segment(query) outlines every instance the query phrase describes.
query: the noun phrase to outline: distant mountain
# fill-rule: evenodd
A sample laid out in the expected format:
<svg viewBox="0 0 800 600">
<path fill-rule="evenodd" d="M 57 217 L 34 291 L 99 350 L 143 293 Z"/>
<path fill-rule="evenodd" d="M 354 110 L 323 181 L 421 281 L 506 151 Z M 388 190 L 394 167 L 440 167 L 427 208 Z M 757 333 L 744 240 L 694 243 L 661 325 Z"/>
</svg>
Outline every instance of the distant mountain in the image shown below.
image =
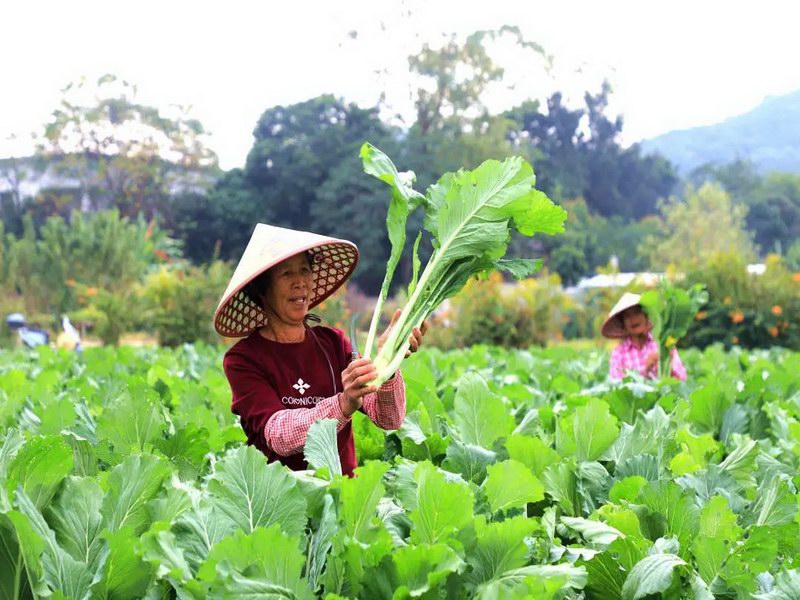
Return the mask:
<svg viewBox="0 0 800 600">
<path fill-rule="evenodd" d="M 657 151 L 674 163 L 682 174 L 686 174 L 693 169 L 706 163 L 725 164 L 739 158 L 751 160 L 761 172 L 776 170 L 800 173 L 800 89 L 786 95 L 768 98 L 752 111 L 713 125 L 673 131 L 642 142 L 642 148 L 647 153 Z"/>
</svg>

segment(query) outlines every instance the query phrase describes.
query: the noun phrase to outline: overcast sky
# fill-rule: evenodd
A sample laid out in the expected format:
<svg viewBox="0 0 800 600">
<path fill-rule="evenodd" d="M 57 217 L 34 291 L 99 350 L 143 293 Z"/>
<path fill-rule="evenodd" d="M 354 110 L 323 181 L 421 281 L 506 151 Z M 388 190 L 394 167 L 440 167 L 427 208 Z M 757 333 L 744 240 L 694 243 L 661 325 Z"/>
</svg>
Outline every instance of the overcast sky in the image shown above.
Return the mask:
<svg viewBox="0 0 800 600">
<path fill-rule="evenodd" d="M 271 106 L 301 101 L 322 93 L 333 93 L 364 105 L 373 105 L 383 91 L 394 108 L 409 115 L 408 55 L 416 51 L 422 42 L 441 43 L 443 33 L 462 33 L 516 24 L 528 39 L 541 43 L 556 62 L 549 77 L 535 58 L 515 57 L 508 74 L 515 90 L 492 96 L 492 105 L 499 109 L 518 101 L 521 94 L 542 98 L 555 89 L 564 90 L 575 105 L 585 89 L 596 89 L 605 77 L 614 88 L 612 109 L 625 115 L 625 142 L 631 142 L 676 129 L 712 123 L 751 109 L 767 97 L 800 89 L 800 4 L 791 0 L 746 2 L 708 0 L 630 1 L 441 0 L 227 1 L 140 0 L 136 2 L 8 0 L 0 6 L 0 156 L 30 153 L 29 133 L 39 130 L 59 101 L 61 88 L 80 77 L 114 73 L 139 85 L 141 101 L 158 106 L 183 103 L 211 132 L 210 145 L 219 155 L 222 168 L 241 166 L 252 143 L 251 131 L 261 113 Z"/>
</svg>

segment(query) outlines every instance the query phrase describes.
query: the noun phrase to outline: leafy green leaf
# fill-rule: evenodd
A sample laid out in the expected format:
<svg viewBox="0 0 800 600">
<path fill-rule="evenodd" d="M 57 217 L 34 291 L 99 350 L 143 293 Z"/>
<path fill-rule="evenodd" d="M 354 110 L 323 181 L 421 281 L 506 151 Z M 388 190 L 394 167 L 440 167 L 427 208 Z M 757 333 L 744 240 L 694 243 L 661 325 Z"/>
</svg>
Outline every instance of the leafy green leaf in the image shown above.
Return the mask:
<svg viewBox="0 0 800 600">
<path fill-rule="evenodd" d="M 342 478 L 336 483 L 340 490 L 340 502 L 339 515 L 348 536 L 354 540 L 367 541 L 366 533 L 375 514 L 378 503 L 385 491 L 381 481 L 388 467 L 385 463 L 374 461 L 356 469 L 354 478 Z"/>
<path fill-rule="evenodd" d="M 474 494 L 466 484 L 455 482 L 447 482 L 444 475 L 428 462 L 418 463 L 413 475 L 417 485 L 417 508 L 411 513 L 410 518 L 414 526 L 412 530 L 412 542 L 434 544 L 445 539 L 458 531 L 473 519 Z"/>
<path fill-rule="evenodd" d="M 633 502 L 648 482 L 644 477 L 638 476 L 631 476 L 620 480 L 614 483 L 609 493 L 610 500 L 614 502 L 619 502 L 622 500 Z"/>
<path fill-rule="evenodd" d="M 621 532 L 607 524 L 602 522 L 589 519 L 568 517 L 562 517 L 561 521 L 565 526 L 581 535 L 588 544 L 602 548 L 607 546 L 620 537 L 625 537 Z"/>
<path fill-rule="evenodd" d="M 695 558 L 698 570 L 704 581 L 711 582 L 717 577 L 728 555 L 741 536 L 743 530 L 738 526 L 736 516 L 730 509 L 726 500 L 718 495 L 708 501 L 701 511 L 699 523 L 699 532 L 692 545 L 692 552 Z"/>
<path fill-rule="evenodd" d="M 496 462 L 497 454 L 480 446 L 469 444 L 463 444 L 453 439 L 447 447 L 446 457 L 442 464 L 444 468 L 460 473 L 467 480 L 479 484 L 485 479 L 488 466 Z"/>
<path fill-rule="evenodd" d="M 547 494 L 557 502 L 567 514 L 577 515 L 580 503 L 577 490 L 577 478 L 574 465 L 567 461 L 563 461 L 547 467 L 543 475 L 543 481 Z"/>
<path fill-rule="evenodd" d="M 768 586 L 764 586 L 760 580 L 762 587 L 761 591 L 753 596 L 755 600 L 796 600 L 800 595 L 800 571 L 792 569 L 778 573 L 774 580 L 770 574 Z"/>
<path fill-rule="evenodd" d="M 698 436 L 694 435 L 687 426 L 678 430 L 675 435 L 675 442 L 682 448 L 681 452 L 674 457 L 670 463 L 670 467 L 674 474 L 678 476 L 698 470 L 704 467 L 708 462 L 709 457 L 719 450 L 719 445 L 709 433 Z"/>
<path fill-rule="evenodd" d="M 134 534 L 140 533 L 148 524 L 149 518 L 146 507 L 148 502 L 158 494 L 164 481 L 170 473 L 169 467 L 164 461 L 153 455 L 129 455 L 123 462 L 112 469 L 108 478 L 108 490 L 102 502 L 101 512 L 103 519 L 103 528 L 113 532 L 125 528 L 130 528 Z"/>
<path fill-rule="evenodd" d="M 19 520 L 14 519 L 15 515 L 10 515 L 17 526 L 18 539 L 25 544 L 32 543 L 31 535 L 35 533 L 36 537 L 44 542 L 42 557 L 42 563 L 44 574 L 44 579 L 50 589 L 62 591 L 66 597 L 82 598 L 88 594 L 94 574 L 87 565 L 76 560 L 57 544 L 55 535 L 34 503 L 22 490 L 18 488 L 15 498 L 15 502 L 30 524 L 30 530 L 23 531 Z M 35 547 L 40 547 L 37 540 Z M 27 555 L 26 560 L 31 556 Z"/>
<path fill-rule="evenodd" d="M 321 419 L 313 423 L 308 431 L 304 448 L 304 456 L 309 465 L 316 469 L 327 468 L 329 479 L 342 474 L 341 463 L 338 451 L 337 434 L 337 421 L 333 419 Z"/>
<path fill-rule="evenodd" d="M 101 553 L 100 559 L 101 569 L 92 585 L 92 597 L 105 597 L 138 598 L 144 596 L 153 579 L 153 570 L 150 565 L 142 560 L 136 550 L 138 538 L 133 536 L 131 529 L 127 527 L 114 532 L 106 532 L 102 534 L 106 542 Z"/>
<path fill-rule="evenodd" d="M 517 507 L 525 507 L 528 502 L 538 502 L 544 498 L 544 488 L 542 484 L 525 465 L 510 459 L 487 467 L 488 476 L 482 487 L 489 501 L 492 512 L 497 512 Z"/>
<path fill-rule="evenodd" d="M 235 524 L 209 500 L 203 500 L 199 505 L 182 514 L 175 523 L 173 529 L 176 535 L 176 540 L 190 565 L 195 569 L 206 559 L 212 547 L 217 543 L 235 531 Z"/>
<path fill-rule="evenodd" d="M 496 261 L 505 254 L 510 238 L 510 227 L 529 237 L 537 232 L 555 233 L 562 230 L 566 213 L 533 187 L 534 178 L 531 166 L 518 158 L 509 158 L 503 162 L 487 161 L 474 170 L 445 175 L 430 190 L 425 200 L 426 213 L 425 226 L 433 235 L 434 251 L 397 322 L 374 361 L 379 371 L 377 383 L 384 381 L 398 366 L 408 347 L 408 338 L 413 328 L 418 326 L 443 300 L 457 293 L 471 277 L 494 267 Z M 393 251 L 400 245 L 392 240 L 393 252 L 386 273 L 393 272 L 396 258 Z M 392 219 L 390 207 L 389 231 L 399 230 L 399 220 Z M 376 307 L 375 316 L 381 309 L 380 302 Z M 388 283 L 386 279 L 383 286 L 388 289 Z"/>
<path fill-rule="evenodd" d="M 651 527 L 650 536 L 652 540 L 666 536 L 675 536 L 680 544 L 680 553 L 682 557 L 688 556 L 690 546 L 697 533 L 699 527 L 697 507 L 678 485 L 668 481 L 649 483 L 639 495 L 638 502 L 644 505 L 653 513 L 663 519 L 663 532 Z M 658 521 L 651 521 L 652 526 Z"/>
<path fill-rule="evenodd" d="M 45 541 L 36 531 L 27 515 L 17 510 L 13 510 L 5 514 L 0 514 L 0 538 L 3 561 L 5 568 L 2 575 L 3 581 L 7 583 L 8 587 L 4 585 L 3 589 L 6 596 L 12 600 L 16 600 L 23 591 L 33 592 L 45 596 L 49 591 L 44 581 L 44 571 L 41 558 L 46 546 Z M 7 575 L 13 573 L 13 579 L 7 579 Z"/>
<path fill-rule="evenodd" d="M 127 390 L 119 398 L 105 406 L 103 412 L 97 419 L 97 436 L 99 440 L 105 440 L 120 452 L 143 452 L 161 436 L 167 426 L 155 393 L 142 382 L 133 389 Z"/>
<path fill-rule="evenodd" d="M 58 436 L 33 437 L 19 450 L 11 461 L 8 470 L 8 478 L 6 482 L 6 488 L 20 486 L 40 511 L 47 506 L 61 482 L 71 471 L 73 467 L 73 456 L 71 448 Z"/>
<path fill-rule="evenodd" d="M 644 558 L 636 564 L 626 579 L 622 589 L 622 600 L 637 600 L 651 594 L 659 593 L 665 591 L 672 583 L 675 568 L 686 565 L 685 561 L 675 554 L 656 553 Z"/>
<path fill-rule="evenodd" d="M 524 464 L 539 478 L 549 465 L 556 463 L 560 460 L 559 454 L 553 449 L 546 445 L 538 438 L 528 436 L 519 434 L 514 434 L 507 439 L 505 445 L 511 459 L 515 460 Z"/>
<path fill-rule="evenodd" d="M 495 441 L 503 437 L 510 435 L 514 428 L 514 420 L 501 398 L 491 393 L 485 380 L 479 375 L 475 373 L 467 373 L 462 376 L 457 385 L 457 390 L 455 398 L 455 413 L 454 420 L 462 441 L 469 444 L 474 444 L 491 450 Z"/>
<path fill-rule="evenodd" d="M 495 268 L 500 271 L 510 274 L 514 279 L 521 280 L 533 276 L 541 269 L 542 263 L 542 259 L 502 259 L 495 262 Z"/>
<path fill-rule="evenodd" d="M 303 531 L 307 518 L 306 513 L 307 503 L 295 480 L 279 462 L 267 464 L 263 454 L 251 446 L 245 446 L 230 452 L 216 465 L 215 470 L 208 483 L 208 489 L 216 501 L 215 506 L 247 534 L 259 527 L 267 527 L 277 522 L 288 535 L 298 535 Z"/>
<path fill-rule="evenodd" d="M 182 582 L 192 578 L 192 572 L 182 550 L 177 544 L 176 537 L 171 531 L 168 524 L 162 522 L 156 524 L 147 532 L 141 538 L 142 557 L 154 566 L 156 577 L 165 578 L 174 582 Z"/>
<path fill-rule="evenodd" d="M 574 413 L 562 420 L 558 431 L 560 435 L 557 438 L 557 447 L 562 456 L 574 456 L 580 461 L 590 461 L 599 459 L 616 438 L 619 432 L 616 417 L 610 414 L 608 404 L 593 397 L 586 405 L 576 408 Z"/>
<path fill-rule="evenodd" d="M 776 557 L 778 548 L 778 542 L 771 528 L 767 527 L 754 526 L 749 528 L 747 538 L 735 546 L 727 559 L 721 572 L 721 577 L 730 588 L 742 592 L 742 596 L 751 595 L 756 589 L 755 576 L 760 573 L 769 570 Z"/>
<path fill-rule="evenodd" d="M 462 571 L 464 562 L 453 549 L 442 543 L 432 545 L 422 544 L 414 546 L 404 546 L 393 553 L 393 560 L 396 568 L 398 585 L 395 594 L 401 596 L 406 593 L 412 597 L 418 597 L 436 588 L 450 573 Z"/>
<path fill-rule="evenodd" d="M 332 540 L 337 531 L 337 517 L 333 499 L 330 495 L 326 494 L 324 500 L 323 511 L 319 523 L 311 537 L 308 551 L 306 572 L 311 589 L 316 590 L 318 582 L 325 567 L 328 555 L 332 546 Z"/>
<path fill-rule="evenodd" d="M 475 522 L 476 544 L 475 550 L 469 554 L 468 561 L 472 568 L 472 578 L 476 584 L 487 582 L 492 580 L 511 570 L 524 566 L 526 561 L 527 547 L 524 542 L 525 538 L 532 534 L 536 526 L 535 522 L 524 516 L 519 516 L 497 523 L 487 523 L 481 518 L 476 518 Z"/>
<path fill-rule="evenodd" d="M 712 382 L 698 388 L 690 394 L 690 406 L 689 419 L 711 434 L 717 434 L 720 430 L 724 414 L 731 404 L 728 392 L 722 385 L 716 382 Z"/>
<path fill-rule="evenodd" d="M 409 179 L 413 181 L 413 177 L 402 177 L 390 159 L 382 152 L 370 144 L 366 143 L 361 146 L 360 154 L 365 172 L 385 182 L 391 187 L 392 197 L 386 221 L 388 233 L 392 248 L 378 302 L 375 309 L 365 347 L 364 356 L 368 358 L 372 356 L 373 345 L 377 331 L 377 326 L 383 303 L 388 294 L 393 275 L 402 255 L 406 239 L 406 224 L 409 214 L 424 197 L 413 189 L 410 184 Z"/>
<path fill-rule="evenodd" d="M 559 591 L 567 589 L 582 589 L 586 584 L 588 576 L 585 568 L 564 564 L 556 565 L 531 565 L 507 571 L 490 582 L 479 588 L 477 597 L 483 599 L 496 599 L 508 597 L 508 593 L 520 585 L 529 592 L 519 597 L 531 597 L 529 594 L 533 591 L 537 595 L 532 597 L 547 597 L 541 595 L 545 588 L 550 592 Z M 553 582 L 555 587 L 541 585 L 548 581 Z"/>
<path fill-rule="evenodd" d="M 797 498 L 789 488 L 787 483 L 781 476 L 776 474 L 767 481 L 762 483 L 758 488 L 755 501 L 752 506 L 745 522 L 760 526 L 775 526 L 790 522 L 794 519 L 798 506 Z"/>
<path fill-rule="evenodd" d="M 301 575 L 305 560 L 299 548 L 299 539 L 284 533 L 276 522 L 267 528 L 258 527 L 248 534 L 240 531 L 216 544 L 212 549 L 198 576 L 212 584 L 212 596 L 223 593 L 238 597 L 289 597 L 308 598 L 313 597 L 306 581 Z"/>
<path fill-rule="evenodd" d="M 85 563 L 92 572 L 96 569 L 102 542 L 100 535 L 102 528 L 102 521 L 100 513 L 103 500 L 103 491 L 93 479 L 69 477 L 65 481 L 58 495 L 49 508 L 48 516 L 59 544 L 77 561 Z"/>
</svg>

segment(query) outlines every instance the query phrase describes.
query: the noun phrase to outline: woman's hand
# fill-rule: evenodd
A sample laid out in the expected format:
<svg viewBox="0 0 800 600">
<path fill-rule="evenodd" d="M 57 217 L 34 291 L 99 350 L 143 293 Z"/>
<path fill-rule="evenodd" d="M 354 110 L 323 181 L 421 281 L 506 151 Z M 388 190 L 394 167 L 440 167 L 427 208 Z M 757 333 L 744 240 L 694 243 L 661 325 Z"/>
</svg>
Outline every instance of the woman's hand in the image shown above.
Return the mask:
<svg viewBox="0 0 800 600">
<path fill-rule="evenodd" d="M 376 387 L 368 387 L 364 385 L 373 380 L 377 377 L 377 370 L 370 359 L 360 358 L 351 362 L 342 373 L 343 392 L 339 394 L 339 403 L 341 412 L 347 417 L 351 416 L 361 407 L 364 395 L 378 391 Z"/>
<path fill-rule="evenodd" d="M 646 371 L 650 371 L 651 369 L 655 368 L 658 363 L 659 359 L 659 354 L 657 351 L 653 351 L 646 357 L 645 362 L 645 367 Z"/>
<path fill-rule="evenodd" d="M 422 340 L 428 328 L 428 323 L 424 320 L 420 328 L 415 327 L 408 339 L 409 349 L 406 353 L 407 358 L 412 352 L 416 352 L 422 344 Z M 397 309 L 392 318 L 388 327 L 378 339 L 377 343 L 378 351 L 382 347 L 389 335 L 392 329 L 395 325 L 401 314 L 401 310 Z"/>
</svg>

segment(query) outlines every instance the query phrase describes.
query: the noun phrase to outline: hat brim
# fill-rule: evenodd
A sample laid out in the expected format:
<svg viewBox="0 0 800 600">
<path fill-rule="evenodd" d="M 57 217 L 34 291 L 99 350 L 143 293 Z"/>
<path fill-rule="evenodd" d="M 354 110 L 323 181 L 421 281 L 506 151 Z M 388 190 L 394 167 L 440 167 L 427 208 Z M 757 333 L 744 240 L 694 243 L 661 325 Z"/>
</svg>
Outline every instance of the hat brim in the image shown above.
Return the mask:
<svg viewBox="0 0 800 600">
<path fill-rule="evenodd" d="M 307 251 L 312 257 L 312 266 L 313 280 L 309 303 L 309 309 L 317 306 L 344 284 L 354 271 L 358 261 L 358 250 L 354 243 L 344 240 L 328 238 L 323 242 L 312 243 L 293 249 L 292 252 L 271 261 L 261 268 L 253 270 L 231 290 L 227 291 L 215 312 L 214 325 L 217 332 L 224 337 L 244 337 L 267 324 L 268 317 L 262 306 L 256 303 L 245 290 L 249 283 L 280 262 Z"/>
<path fill-rule="evenodd" d="M 601 333 L 604 337 L 611 338 L 623 338 L 628 336 L 623 322 L 621 316 L 625 311 L 636 306 L 640 306 L 641 295 L 626 292 L 610 311 L 601 328 Z"/>
<path fill-rule="evenodd" d="M 627 336 L 627 334 L 620 314 L 615 314 L 608 317 L 603 324 L 601 328 L 601 333 L 604 337 L 614 339 L 623 338 Z"/>
</svg>

